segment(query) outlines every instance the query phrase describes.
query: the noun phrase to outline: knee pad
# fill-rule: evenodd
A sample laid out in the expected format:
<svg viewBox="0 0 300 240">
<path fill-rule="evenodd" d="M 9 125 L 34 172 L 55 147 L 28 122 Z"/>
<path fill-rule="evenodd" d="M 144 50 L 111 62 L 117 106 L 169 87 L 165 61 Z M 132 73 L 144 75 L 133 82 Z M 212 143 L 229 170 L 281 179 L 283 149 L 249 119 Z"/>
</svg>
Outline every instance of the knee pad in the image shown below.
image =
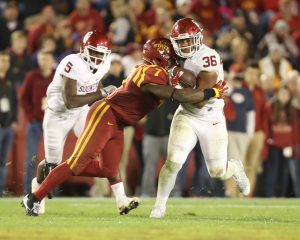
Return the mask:
<svg viewBox="0 0 300 240">
<path fill-rule="evenodd" d="M 182 167 L 182 165 L 183 164 L 174 162 L 167 160 L 166 161 L 164 165 L 165 170 L 166 170 L 173 173 L 178 173 Z"/>
<path fill-rule="evenodd" d="M 222 179 L 223 177 L 226 173 L 226 167 L 225 167 L 221 165 L 218 165 L 208 168 L 209 175 L 213 178 L 215 178 Z"/>
</svg>

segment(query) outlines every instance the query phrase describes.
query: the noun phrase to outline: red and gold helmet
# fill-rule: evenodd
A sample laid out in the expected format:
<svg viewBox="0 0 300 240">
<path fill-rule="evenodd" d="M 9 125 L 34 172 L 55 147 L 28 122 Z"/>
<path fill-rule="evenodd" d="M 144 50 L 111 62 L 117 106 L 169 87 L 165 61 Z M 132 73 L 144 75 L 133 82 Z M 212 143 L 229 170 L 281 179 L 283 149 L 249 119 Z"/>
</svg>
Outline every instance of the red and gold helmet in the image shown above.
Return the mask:
<svg viewBox="0 0 300 240">
<path fill-rule="evenodd" d="M 173 48 L 170 40 L 165 38 L 157 38 L 155 39 L 149 40 L 144 44 L 143 49 L 143 59 L 147 62 L 164 68 L 167 70 L 176 65 L 176 55 Z"/>
<path fill-rule="evenodd" d="M 97 31 L 89 31 L 91 32 L 87 32 L 83 38 L 81 47 L 80 52 L 82 53 L 85 60 L 89 65 L 92 69 L 98 69 L 107 59 L 107 58 L 111 52 L 110 47 L 110 43 L 108 39 L 105 34 L 102 33 Z"/>
<path fill-rule="evenodd" d="M 192 56 L 195 52 L 199 50 L 202 44 L 203 36 L 203 27 L 196 21 L 190 18 L 182 18 L 175 23 L 172 28 L 170 38 L 176 54 L 183 58 L 188 58 Z M 187 45 L 181 46 L 180 42 L 184 41 L 185 40 L 189 40 L 190 43 Z"/>
</svg>

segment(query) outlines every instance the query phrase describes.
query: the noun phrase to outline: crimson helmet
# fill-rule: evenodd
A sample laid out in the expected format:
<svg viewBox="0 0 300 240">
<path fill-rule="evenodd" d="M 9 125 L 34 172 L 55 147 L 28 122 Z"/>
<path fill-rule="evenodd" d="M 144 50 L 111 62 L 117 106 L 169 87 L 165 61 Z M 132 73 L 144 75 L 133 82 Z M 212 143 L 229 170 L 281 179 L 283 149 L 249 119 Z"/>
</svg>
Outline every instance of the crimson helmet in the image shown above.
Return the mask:
<svg viewBox="0 0 300 240">
<path fill-rule="evenodd" d="M 182 18 L 175 23 L 172 28 L 170 38 L 176 54 L 183 58 L 188 58 L 192 56 L 195 52 L 199 50 L 202 44 L 203 36 L 203 27 L 196 21 L 190 18 Z M 180 46 L 178 43 L 183 40 L 185 40 L 186 39 L 192 39 L 191 43 L 187 46 Z M 186 51 L 189 50 L 189 52 Z"/>
<path fill-rule="evenodd" d="M 87 32 L 83 38 L 81 47 L 80 52 L 83 56 L 85 60 L 92 69 L 98 69 L 107 59 L 107 58 L 111 52 L 110 47 L 110 43 L 108 39 L 105 34 L 102 33 L 97 31 L 89 31 L 91 32 Z"/>
<path fill-rule="evenodd" d="M 176 65 L 176 55 L 173 48 L 170 40 L 165 38 L 154 38 L 156 39 L 149 40 L 144 44 L 143 49 L 143 58 L 146 62 L 157 65 L 164 68 L 168 70 L 175 65 Z"/>
</svg>

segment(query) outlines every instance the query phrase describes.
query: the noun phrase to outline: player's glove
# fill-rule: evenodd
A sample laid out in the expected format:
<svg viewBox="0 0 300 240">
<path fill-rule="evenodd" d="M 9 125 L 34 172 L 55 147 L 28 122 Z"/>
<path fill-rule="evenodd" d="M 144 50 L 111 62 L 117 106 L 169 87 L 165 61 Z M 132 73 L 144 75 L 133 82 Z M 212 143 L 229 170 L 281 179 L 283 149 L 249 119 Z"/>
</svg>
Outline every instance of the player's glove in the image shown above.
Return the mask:
<svg viewBox="0 0 300 240">
<path fill-rule="evenodd" d="M 106 87 L 100 89 L 102 97 L 103 98 L 107 97 L 109 95 L 116 90 L 116 87 L 114 85 L 110 85 Z"/>
<path fill-rule="evenodd" d="M 182 72 L 180 71 L 176 71 L 176 72 L 174 71 L 177 66 L 174 66 L 168 70 L 169 76 L 169 84 L 172 86 L 176 86 L 178 84 L 180 76 L 181 76 Z"/>
<path fill-rule="evenodd" d="M 214 88 L 209 89 L 205 89 L 204 92 L 204 99 L 207 100 L 211 98 L 219 98 L 217 99 L 224 98 L 226 96 L 228 88 L 225 81 L 220 80 L 212 87 Z"/>
</svg>

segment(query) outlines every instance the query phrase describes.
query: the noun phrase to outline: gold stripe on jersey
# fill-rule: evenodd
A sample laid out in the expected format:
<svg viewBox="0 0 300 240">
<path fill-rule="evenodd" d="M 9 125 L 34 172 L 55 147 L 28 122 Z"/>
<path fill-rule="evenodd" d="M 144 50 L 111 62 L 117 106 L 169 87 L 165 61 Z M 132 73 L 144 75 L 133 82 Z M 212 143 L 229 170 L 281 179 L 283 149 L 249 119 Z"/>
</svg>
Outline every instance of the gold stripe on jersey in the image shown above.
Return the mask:
<svg viewBox="0 0 300 240">
<path fill-rule="evenodd" d="M 71 171 L 73 169 L 82 153 L 84 150 L 86 146 L 90 140 L 95 131 L 96 128 L 101 120 L 103 116 L 107 111 L 110 107 L 110 105 L 108 105 L 103 108 L 105 109 L 102 109 L 100 114 L 96 119 L 96 120 L 91 129 L 89 132 L 89 133 L 84 142 L 72 164 L 70 167 Z"/>
<path fill-rule="evenodd" d="M 87 134 L 90 130 L 90 126 L 91 127 L 94 120 L 96 116 L 99 111 L 106 103 L 107 102 L 103 102 L 94 110 L 90 119 L 89 119 L 87 127 L 84 130 L 84 131 L 80 136 L 77 142 L 74 150 L 72 155 L 71 156 L 67 161 L 67 164 L 71 165 L 70 164 L 71 162 L 75 155 L 76 157 L 78 150 L 80 147 L 83 140 Z"/>
<path fill-rule="evenodd" d="M 152 67 L 154 66 L 150 65 L 146 67 L 145 67 L 142 72 L 142 74 L 140 78 L 137 83 L 136 83 L 138 87 L 140 87 L 142 82 L 145 80 L 145 74 L 147 70 L 151 67 Z"/>
<path fill-rule="evenodd" d="M 137 72 L 132 81 L 135 83 L 136 83 L 136 82 L 139 78 L 142 72 L 143 68 L 142 65 L 139 70 Z"/>
</svg>

